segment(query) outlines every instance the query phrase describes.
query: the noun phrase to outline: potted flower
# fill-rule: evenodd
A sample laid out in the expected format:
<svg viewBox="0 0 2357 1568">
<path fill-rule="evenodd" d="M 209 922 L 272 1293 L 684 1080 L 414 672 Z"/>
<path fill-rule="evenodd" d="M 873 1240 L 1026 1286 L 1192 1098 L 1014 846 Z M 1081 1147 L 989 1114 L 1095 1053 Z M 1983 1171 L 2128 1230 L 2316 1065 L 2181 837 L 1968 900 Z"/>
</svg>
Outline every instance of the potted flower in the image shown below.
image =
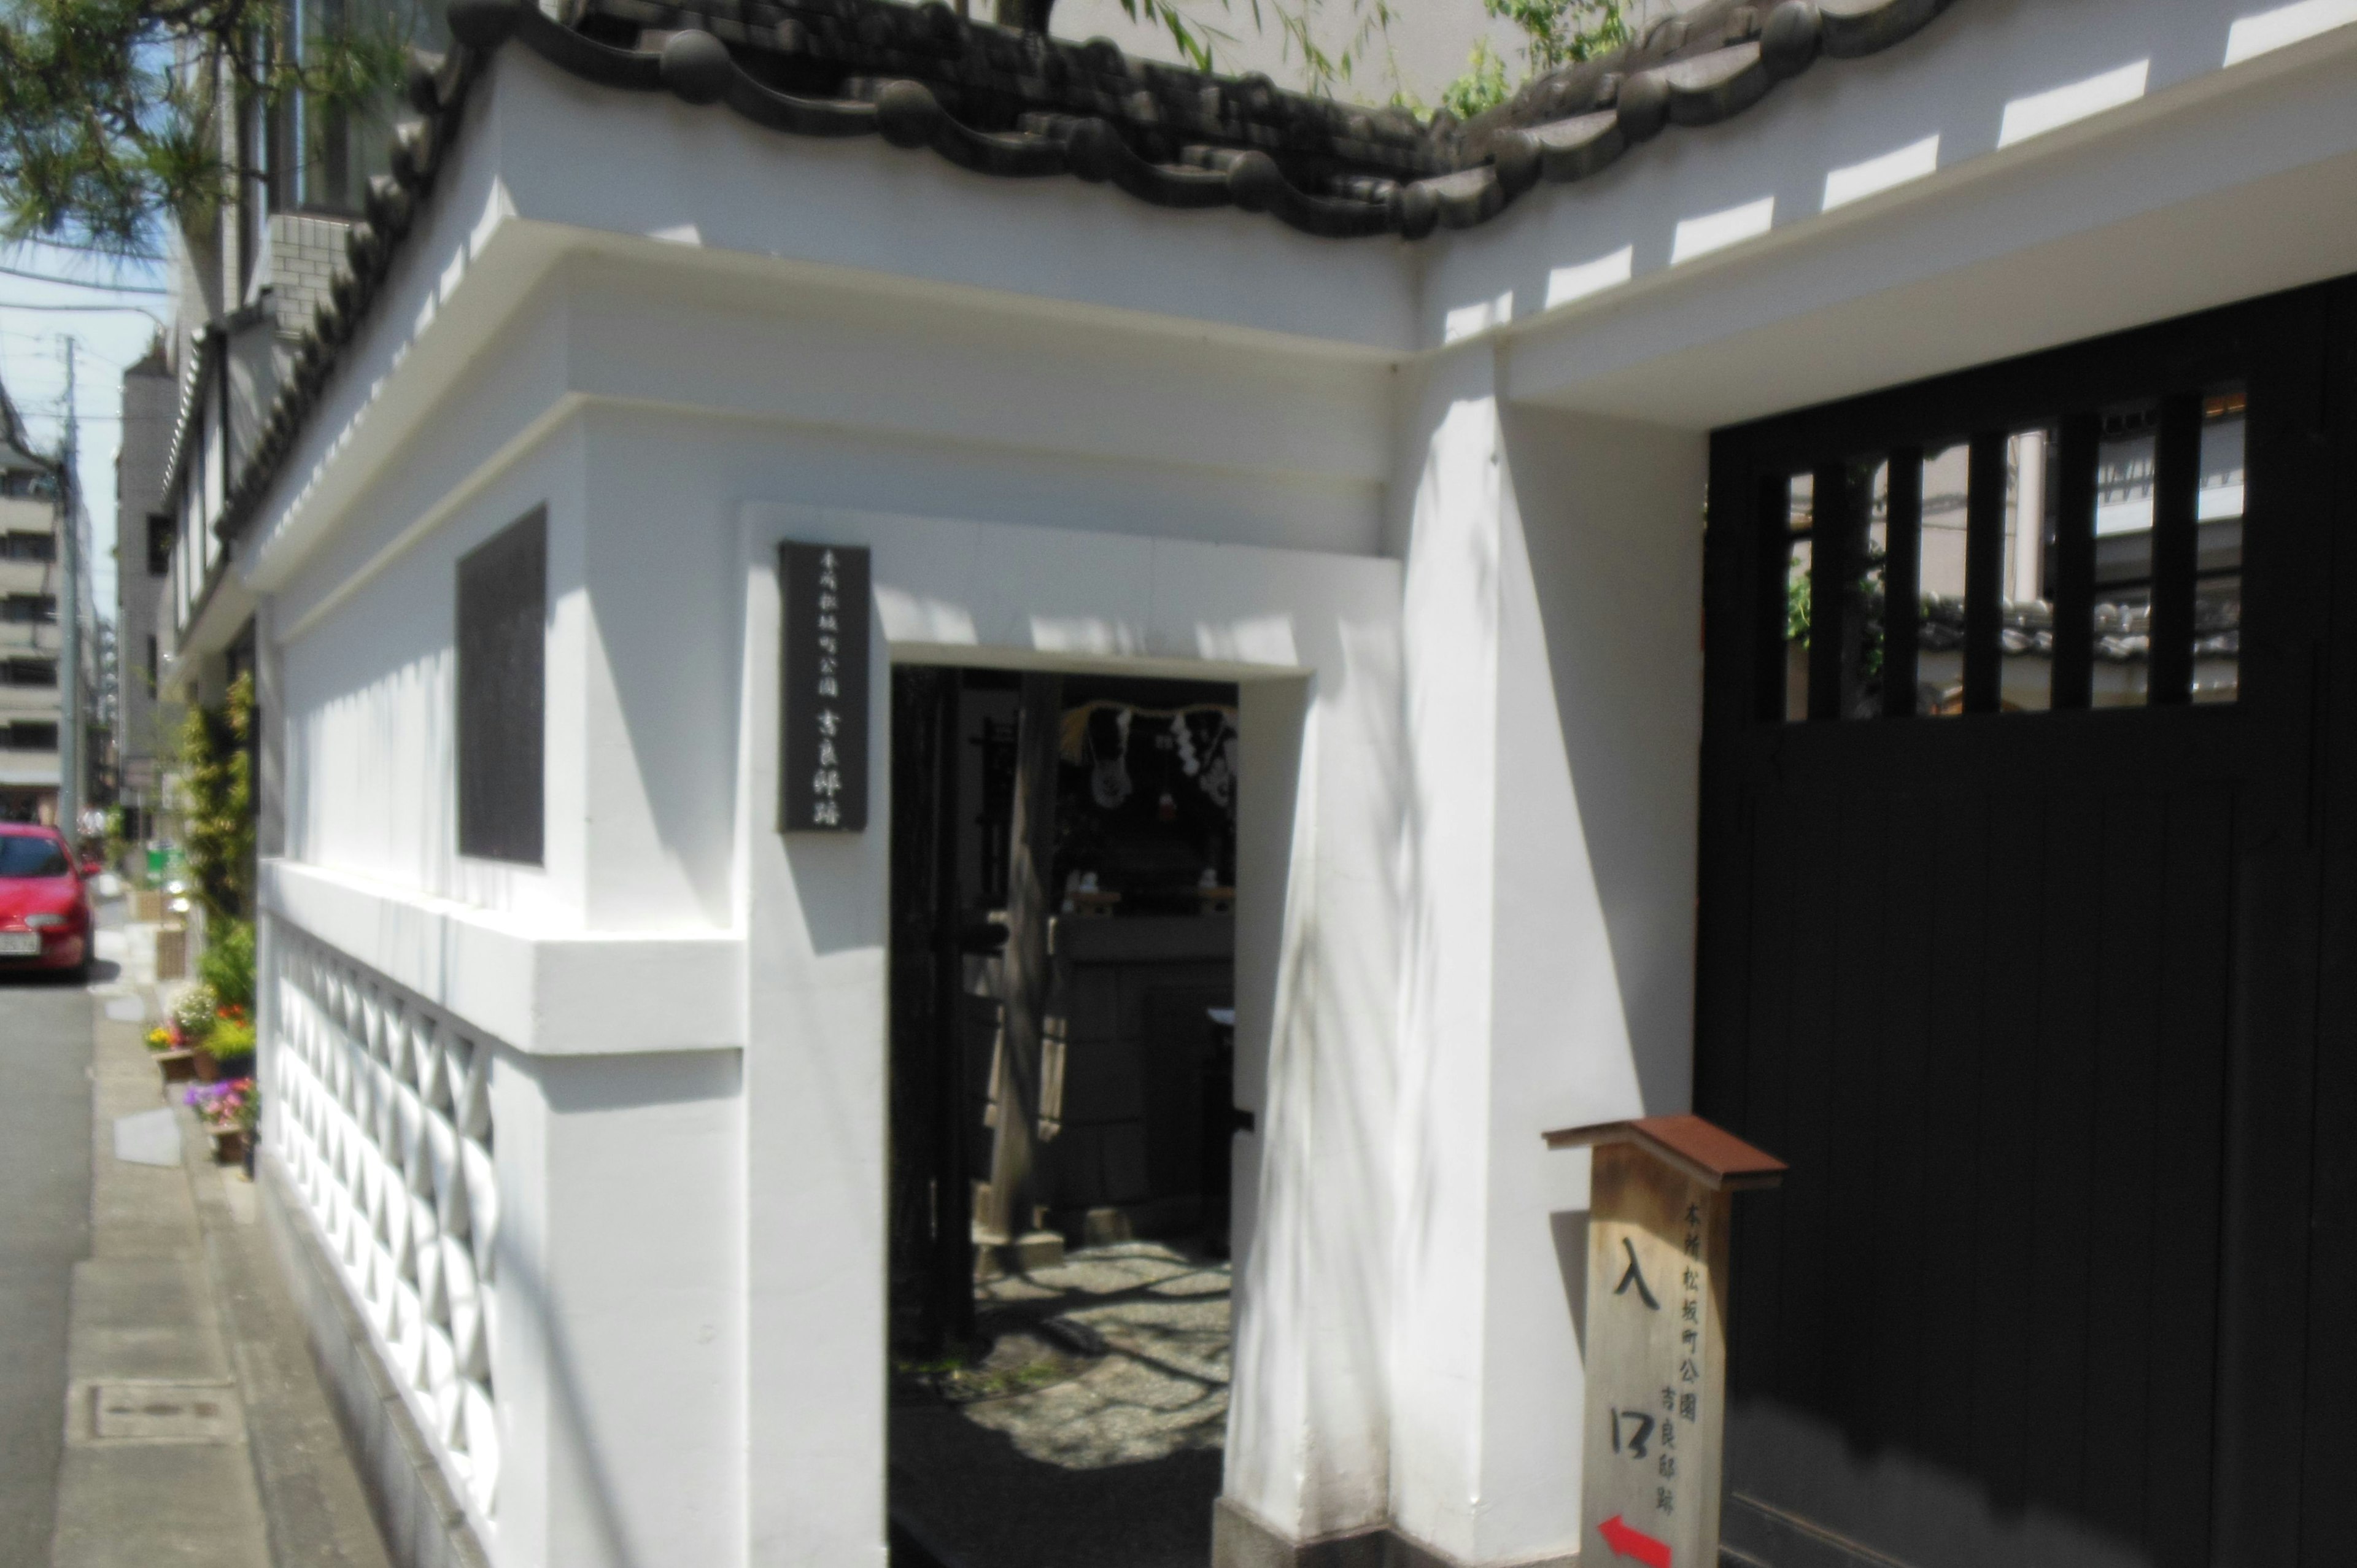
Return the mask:
<svg viewBox="0 0 2357 1568">
<path fill-rule="evenodd" d="M 187 1090 L 183 1101 L 196 1110 L 212 1142 L 215 1162 L 223 1165 L 244 1163 L 248 1158 L 253 1133 L 258 1123 L 259 1096 L 250 1077 L 199 1084 Z"/>
<path fill-rule="evenodd" d="M 167 1084 L 188 1081 L 195 1077 L 195 1053 L 181 1046 L 175 1026 L 164 1025 L 150 1030 L 145 1041 Z"/>
<path fill-rule="evenodd" d="M 213 1078 L 221 1080 L 253 1077 L 256 1036 L 253 1023 L 244 1008 L 225 1003 L 218 1008 L 200 1048 L 200 1060 L 209 1056 L 213 1065 Z"/>
<path fill-rule="evenodd" d="M 200 1081 L 211 1082 L 218 1078 L 217 1063 L 206 1048 L 220 1006 L 218 995 L 208 986 L 200 983 L 187 989 L 172 1005 L 167 1026 L 178 1047 L 191 1053 L 194 1075 Z"/>
</svg>

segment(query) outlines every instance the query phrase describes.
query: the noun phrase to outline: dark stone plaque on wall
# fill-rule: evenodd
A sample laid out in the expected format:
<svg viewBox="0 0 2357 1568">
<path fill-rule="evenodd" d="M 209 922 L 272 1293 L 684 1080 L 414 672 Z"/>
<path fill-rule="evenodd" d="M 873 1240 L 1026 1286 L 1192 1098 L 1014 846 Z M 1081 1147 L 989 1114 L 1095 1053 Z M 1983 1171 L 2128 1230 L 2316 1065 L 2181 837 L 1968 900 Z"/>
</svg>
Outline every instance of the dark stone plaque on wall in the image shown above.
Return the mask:
<svg viewBox="0 0 2357 1568">
<path fill-rule="evenodd" d="M 781 790 L 780 832 L 861 832 L 867 821 L 869 553 L 866 548 L 785 542 L 780 546 L 779 568 L 782 602 Z"/>
</svg>

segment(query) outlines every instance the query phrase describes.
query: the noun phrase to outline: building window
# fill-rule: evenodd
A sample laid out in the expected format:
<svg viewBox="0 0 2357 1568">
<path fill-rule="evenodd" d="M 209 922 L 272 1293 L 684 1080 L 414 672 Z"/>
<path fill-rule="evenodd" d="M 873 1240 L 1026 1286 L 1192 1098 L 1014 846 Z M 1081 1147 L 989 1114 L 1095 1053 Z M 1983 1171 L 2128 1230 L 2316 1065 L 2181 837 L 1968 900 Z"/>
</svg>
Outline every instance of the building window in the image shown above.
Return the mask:
<svg viewBox="0 0 2357 1568">
<path fill-rule="evenodd" d="M 0 676 L 8 686 L 56 688 L 58 682 L 58 667 L 56 661 L 51 660 L 17 658 L 6 660 L 0 667 Z"/>
<path fill-rule="evenodd" d="M 535 865 L 543 861 L 544 666 L 546 599 L 546 525 L 544 510 L 537 510 L 458 561 L 457 587 L 457 691 L 458 848 L 464 855 Z"/>
<path fill-rule="evenodd" d="M 151 700 L 156 697 L 158 688 L 160 669 L 158 638 L 151 634 L 145 638 L 145 675 L 146 694 Z"/>
<path fill-rule="evenodd" d="M 147 566 L 150 576 L 160 577 L 168 574 L 176 528 L 175 519 L 169 514 L 151 514 L 147 520 Z"/>
<path fill-rule="evenodd" d="M 11 560 L 43 562 L 54 561 L 56 555 L 56 539 L 52 533 L 13 532 L 0 537 L 0 557 Z"/>
<path fill-rule="evenodd" d="M 0 745 L 12 751 L 56 752 L 59 747 L 59 725 L 52 722 L 15 721 L 8 724 L 0 733 Z"/>
<path fill-rule="evenodd" d="M 48 595 L 12 594 L 0 600 L 0 621 L 26 624 L 41 624 L 53 623 L 57 620 L 58 609 L 56 596 Z"/>
<path fill-rule="evenodd" d="M 54 475 L 43 470 L 15 469 L 0 475 L 0 496 L 23 499 L 54 499 L 57 493 Z"/>
</svg>

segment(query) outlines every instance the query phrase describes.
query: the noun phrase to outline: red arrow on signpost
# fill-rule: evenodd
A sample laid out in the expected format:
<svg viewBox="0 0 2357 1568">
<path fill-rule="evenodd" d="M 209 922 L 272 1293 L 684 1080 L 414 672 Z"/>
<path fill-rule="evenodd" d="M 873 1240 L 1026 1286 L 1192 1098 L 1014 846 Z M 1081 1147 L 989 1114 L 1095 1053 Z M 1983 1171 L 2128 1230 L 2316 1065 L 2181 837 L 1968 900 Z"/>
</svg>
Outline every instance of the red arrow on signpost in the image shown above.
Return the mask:
<svg viewBox="0 0 2357 1568">
<path fill-rule="evenodd" d="M 1634 1557 L 1650 1568 L 1672 1568 L 1672 1551 L 1667 1543 L 1626 1525 L 1620 1516 L 1617 1514 L 1600 1524 L 1599 1530 L 1616 1557 Z"/>
</svg>

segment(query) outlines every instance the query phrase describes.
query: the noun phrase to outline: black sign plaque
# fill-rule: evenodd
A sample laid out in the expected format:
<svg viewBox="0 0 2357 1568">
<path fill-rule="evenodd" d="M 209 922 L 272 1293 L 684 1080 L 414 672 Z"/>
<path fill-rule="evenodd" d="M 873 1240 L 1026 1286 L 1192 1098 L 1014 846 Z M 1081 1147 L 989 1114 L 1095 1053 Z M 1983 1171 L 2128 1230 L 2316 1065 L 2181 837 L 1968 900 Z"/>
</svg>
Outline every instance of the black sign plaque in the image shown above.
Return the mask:
<svg viewBox="0 0 2357 1568">
<path fill-rule="evenodd" d="M 788 542 L 780 545 L 779 571 L 782 602 L 781 778 L 780 831 L 861 832 L 867 826 L 869 551 L 863 547 Z"/>
</svg>

